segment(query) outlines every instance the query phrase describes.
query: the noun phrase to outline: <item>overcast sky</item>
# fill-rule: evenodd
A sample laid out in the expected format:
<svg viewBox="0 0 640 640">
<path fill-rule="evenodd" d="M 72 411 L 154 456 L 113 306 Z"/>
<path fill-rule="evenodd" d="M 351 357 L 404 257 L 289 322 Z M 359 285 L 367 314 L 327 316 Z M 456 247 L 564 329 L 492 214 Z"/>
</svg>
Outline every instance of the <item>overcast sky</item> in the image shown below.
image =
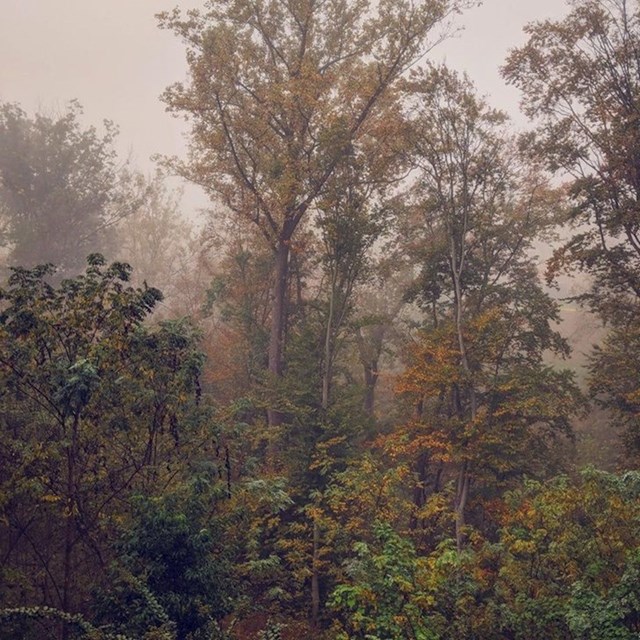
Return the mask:
<svg viewBox="0 0 640 640">
<path fill-rule="evenodd" d="M 13 0 L 0 0 L 0 101 L 18 102 L 27 112 L 61 110 L 70 99 L 76 99 L 84 106 L 85 123 L 99 125 L 103 119 L 111 119 L 120 127 L 119 152 L 131 155 L 135 165 L 145 170 L 152 170 L 150 156 L 156 153 L 181 155 L 184 150 L 184 124 L 166 113 L 159 97 L 166 86 L 185 77 L 184 49 L 176 37 L 157 28 L 155 14 L 178 5 L 184 8 L 200 5 L 195 0 Z M 522 26 L 530 21 L 563 15 L 566 11 L 564 0 L 486 0 L 482 6 L 468 11 L 458 21 L 463 30 L 457 37 L 433 50 L 432 59 L 443 60 L 458 70 L 465 70 L 494 106 L 508 111 L 519 124 L 525 122 L 517 113 L 518 92 L 505 86 L 498 71 L 509 49 L 523 42 Z M 192 193 L 188 199 L 191 206 L 198 206 Z"/>
</svg>

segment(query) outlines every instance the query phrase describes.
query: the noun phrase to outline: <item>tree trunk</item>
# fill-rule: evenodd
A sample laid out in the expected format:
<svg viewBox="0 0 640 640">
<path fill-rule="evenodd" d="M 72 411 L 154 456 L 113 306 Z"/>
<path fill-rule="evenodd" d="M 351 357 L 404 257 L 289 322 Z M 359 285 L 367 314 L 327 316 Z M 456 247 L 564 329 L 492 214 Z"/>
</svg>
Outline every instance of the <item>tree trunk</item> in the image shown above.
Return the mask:
<svg viewBox="0 0 640 640">
<path fill-rule="evenodd" d="M 465 512 L 468 495 L 470 481 L 470 477 L 468 471 L 468 464 L 465 460 L 461 466 L 457 482 L 455 509 L 455 524 L 456 546 L 459 554 L 464 546 L 464 540 Z"/>
<path fill-rule="evenodd" d="M 428 494 L 428 481 L 429 457 L 427 451 L 422 451 L 419 455 L 414 465 L 415 483 L 413 491 L 413 510 L 410 518 L 409 527 L 411 530 L 415 530 L 422 525 L 422 520 L 418 515 L 420 510 L 425 506 Z"/>
<path fill-rule="evenodd" d="M 283 373 L 283 356 L 287 307 L 287 291 L 289 267 L 290 240 L 285 236 L 279 239 L 276 249 L 275 282 L 274 283 L 270 337 L 268 356 L 268 370 L 276 378 L 280 378 Z M 282 413 L 270 407 L 268 413 L 268 421 L 270 426 L 276 426 L 282 423 L 283 419 Z"/>
<path fill-rule="evenodd" d="M 468 358 L 463 329 L 463 309 L 461 279 L 464 268 L 464 246 L 462 246 L 458 255 L 452 234 L 450 236 L 450 264 L 455 298 L 454 302 L 455 320 L 458 344 L 460 353 L 460 363 L 467 379 L 464 382 L 469 395 L 470 413 L 471 422 L 475 422 L 477 415 L 477 397 L 471 369 Z M 461 553 L 464 543 L 463 531 L 465 524 L 465 513 L 469 490 L 470 478 L 468 461 L 464 460 L 461 464 L 457 482 L 455 508 L 455 530 L 457 551 Z M 458 401 L 457 413 L 462 414 L 462 403 Z"/>
<path fill-rule="evenodd" d="M 364 373 L 365 388 L 363 406 L 365 413 L 370 416 L 373 416 L 375 407 L 375 390 L 378 379 L 378 365 L 377 361 L 372 361 L 370 362 L 363 363 Z"/>
<path fill-rule="evenodd" d="M 378 380 L 378 364 L 382 351 L 382 347 L 386 330 L 386 325 L 380 324 L 374 328 L 370 337 L 370 343 L 366 344 L 361 328 L 357 328 L 355 335 L 360 361 L 363 367 L 365 389 L 364 387 L 363 409 L 367 415 L 373 416 L 375 407 L 375 391 Z"/>
<path fill-rule="evenodd" d="M 76 523 L 75 519 L 76 507 L 76 476 L 75 472 L 78 444 L 77 446 L 79 423 L 79 417 L 76 413 L 73 420 L 71 436 L 71 441 L 66 448 L 67 475 L 66 479 L 65 529 L 65 536 L 63 564 L 62 610 L 66 613 L 72 612 L 71 597 L 73 585 L 74 571 L 72 554 L 75 542 Z M 60 638 L 66 640 L 69 634 L 69 627 L 67 623 L 62 623 Z"/>
<path fill-rule="evenodd" d="M 332 375 L 332 369 L 334 353 L 333 337 L 334 333 L 334 316 L 336 285 L 336 276 L 333 272 L 332 277 L 327 323 L 326 326 L 324 352 L 324 363 L 322 385 L 322 407 L 325 411 L 328 410 Z"/>
</svg>

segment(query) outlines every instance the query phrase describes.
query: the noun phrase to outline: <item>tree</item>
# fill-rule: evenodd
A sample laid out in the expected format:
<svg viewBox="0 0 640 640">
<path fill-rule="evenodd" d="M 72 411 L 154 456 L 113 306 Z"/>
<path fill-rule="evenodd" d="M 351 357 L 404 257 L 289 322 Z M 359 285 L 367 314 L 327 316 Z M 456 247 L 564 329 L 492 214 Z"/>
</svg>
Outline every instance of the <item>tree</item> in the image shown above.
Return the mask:
<svg viewBox="0 0 640 640">
<path fill-rule="evenodd" d="M 570 2 L 572 10 L 564 19 L 531 24 L 526 28 L 529 38 L 527 44 L 511 53 L 503 70 L 504 77 L 523 92 L 523 110 L 536 123 L 536 129 L 526 140 L 531 152 L 544 161 L 549 169 L 568 179 L 569 221 L 576 225 L 576 233 L 555 254 L 550 264 L 550 277 L 564 267 L 570 269 L 576 266 L 593 276 L 593 286 L 585 298 L 605 319 L 636 314 L 640 289 L 640 130 L 640 7 L 636 0 L 588 0 Z"/>
<path fill-rule="evenodd" d="M 373 276 L 370 282 L 358 292 L 356 304 L 358 312 L 351 322 L 358 362 L 362 369 L 363 391 L 363 409 L 368 416 L 375 416 L 376 392 L 381 375 L 380 363 L 384 356 L 391 356 L 391 363 L 399 344 L 403 343 L 404 337 L 401 325 L 405 324 L 401 317 L 402 310 L 407 306 L 406 291 L 413 278 L 413 259 L 402 246 L 395 243 L 392 223 L 390 233 L 391 238 L 387 246 L 383 248 L 379 259 L 373 268 Z M 393 250 L 395 244 L 398 251 Z"/>
<path fill-rule="evenodd" d="M 179 276 L 187 257 L 192 226 L 181 214 L 180 209 L 181 192 L 168 187 L 160 171 L 148 178 L 137 172 L 130 172 L 128 179 L 129 183 L 136 185 L 136 191 L 146 194 L 144 200 L 117 225 L 114 233 L 117 244 L 118 259 L 132 265 L 133 269 L 132 276 L 137 284 L 152 282 L 161 289 L 166 299 L 176 296 L 179 286 Z"/>
<path fill-rule="evenodd" d="M 576 482 L 561 476 L 546 484 L 530 482 L 507 496 L 507 507 L 501 519 L 500 548 L 501 558 L 496 590 L 501 620 L 497 626 L 504 628 L 504 637 L 523 638 L 542 637 L 561 640 L 568 638 L 627 640 L 636 637 L 640 628 L 640 604 L 637 593 L 639 528 L 635 514 L 640 488 L 638 473 L 628 472 L 619 476 L 586 468 Z"/>
<path fill-rule="evenodd" d="M 617 326 L 606 336 L 601 344 L 594 347 L 589 363 L 589 388 L 598 403 L 610 411 L 610 426 L 617 433 L 622 432 L 628 461 L 636 467 L 640 450 L 640 381 L 638 375 L 638 363 L 640 355 L 640 322 L 632 320 L 630 322 Z"/>
<path fill-rule="evenodd" d="M 550 325 L 557 320 L 557 305 L 543 292 L 531 251 L 531 242 L 554 222 L 549 189 L 536 171 L 520 161 L 503 130 L 506 118 L 475 96 L 471 82 L 442 67 L 414 75 L 410 82 L 410 121 L 408 127 L 416 179 L 403 240 L 422 268 L 410 293 L 427 312 L 424 333 L 418 340 L 399 388 L 412 394 L 418 407 L 417 423 L 426 426 L 425 443 L 443 462 L 454 463 L 457 475 L 454 504 L 458 550 L 462 545 L 466 511 L 472 480 L 478 481 L 490 468 L 497 476 L 508 477 L 556 430 L 567 431 L 569 412 L 575 407 L 576 390 L 566 373 L 549 371 L 542 362 L 545 350 L 564 354 L 568 347 Z"/>
<path fill-rule="evenodd" d="M 318 226 L 324 247 L 322 265 L 327 287 L 327 317 L 325 321 L 322 384 L 322 408 L 328 410 L 335 363 L 339 349 L 340 335 L 353 312 L 356 286 L 365 282 L 370 274 L 370 252 L 375 242 L 379 240 L 385 227 L 386 212 L 370 188 L 359 183 L 357 167 L 351 166 L 344 173 L 338 175 L 328 194 L 320 200 Z"/>
<path fill-rule="evenodd" d="M 60 117 L 38 114 L 32 118 L 16 105 L 0 104 L 0 245 L 9 248 L 8 263 L 27 267 L 50 262 L 58 265 L 58 275 L 75 275 L 82 270 L 85 258 L 90 252 L 113 250 L 113 224 L 135 209 L 143 194 L 136 192 L 135 185 L 121 179 L 113 146 L 117 130 L 111 122 L 105 122 L 105 132 L 102 136 L 92 127 L 83 129 L 80 123 L 81 107 L 74 101 Z"/>
<path fill-rule="evenodd" d="M 438 640 L 442 637 L 438 631 L 438 621 L 426 605 L 433 596 L 428 583 L 428 570 L 433 569 L 426 558 L 418 556 L 415 549 L 408 540 L 401 538 L 389 524 L 374 523 L 375 549 L 360 541 L 353 546 L 358 558 L 351 561 L 347 569 L 349 583 L 338 585 L 331 595 L 331 605 L 341 619 L 338 625 L 342 632 L 337 636 L 340 640 L 351 638 L 380 640 L 384 638 Z"/>
<path fill-rule="evenodd" d="M 89 587 L 84 576 L 108 564 L 118 526 L 127 519 L 132 492 L 150 495 L 184 475 L 183 454 L 195 461 L 197 452 L 213 446 L 205 409 L 199 403 L 199 375 L 203 360 L 193 328 L 186 322 L 163 323 L 153 331 L 141 324 L 161 297 L 159 290 L 126 286 L 131 268 L 121 262 L 107 266 L 102 256 L 93 254 L 85 274 L 54 287 L 47 283 L 53 267 L 14 268 L 6 289 L 0 290 L 0 461 L 0 504 L 2 540 L 3 601 L 17 605 L 43 604 L 74 613 L 85 608 Z"/>
<path fill-rule="evenodd" d="M 134 598 L 136 583 L 144 585 L 160 605 L 167 619 L 175 624 L 176 640 L 189 640 L 214 636 L 218 623 L 230 610 L 231 592 L 226 549 L 219 542 L 223 538 L 218 521 L 211 515 L 211 504 L 216 501 L 216 469 L 210 464 L 192 474 L 186 484 L 154 498 L 138 495 L 133 500 L 133 520 L 117 545 L 121 562 L 126 569 L 120 595 L 110 584 L 104 588 L 102 610 L 104 621 L 109 621 L 118 632 L 137 637 L 141 630 L 135 628 L 134 622 L 142 612 L 147 613 Z"/>
<path fill-rule="evenodd" d="M 183 175 L 202 186 L 213 197 L 220 199 L 233 213 L 255 224 L 272 250 L 275 263 L 269 351 L 269 372 L 278 377 L 282 375 L 291 247 L 295 247 L 296 231 L 345 159 L 355 156 L 366 167 L 360 148 L 364 138 L 383 137 L 387 120 L 384 116 L 399 77 L 425 54 L 434 28 L 466 3 L 462 0 L 427 0 L 417 3 L 384 0 L 374 4 L 364 0 L 353 3 L 306 0 L 251 2 L 244 0 L 229 2 L 210 0 L 205 11 L 190 11 L 183 17 L 178 10 L 160 15 L 160 26 L 173 30 L 186 43 L 191 82 L 171 86 L 163 96 L 170 110 L 187 115 L 192 120 L 191 155 L 186 163 L 173 163 Z M 269 422 L 279 422 L 281 418 L 272 411 Z"/>
<path fill-rule="evenodd" d="M 611 411 L 613 428 L 623 427 L 631 456 L 637 453 L 637 367 L 633 362 L 640 306 L 640 67 L 640 6 L 636 0 L 589 0 L 571 3 L 572 10 L 563 20 L 531 24 L 527 28 L 529 39 L 526 45 L 512 52 L 503 70 L 505 77 L 523 91 L 523 109 L 537 126 L 527 139 L 530 152 L 565 179 L 568 193 L 568 220 L 573 226 L 573 235 L 554 254 L 548 265 L 548 279 L 553 279 L 560 271 L 579 269 L 591 276 L 591 288 L 580 298 L 612 328 L 612 335 L 593 353 L 591 390 L 598 402 Z"/>
</svg>

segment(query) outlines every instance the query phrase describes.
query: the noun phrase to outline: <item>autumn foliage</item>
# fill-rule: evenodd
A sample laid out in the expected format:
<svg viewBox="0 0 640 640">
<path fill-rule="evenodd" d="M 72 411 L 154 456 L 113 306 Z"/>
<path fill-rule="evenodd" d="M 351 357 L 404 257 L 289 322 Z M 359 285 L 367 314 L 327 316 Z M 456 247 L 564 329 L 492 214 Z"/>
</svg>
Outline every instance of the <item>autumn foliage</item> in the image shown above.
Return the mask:
<svg viewBox="0 0 640 640">
<path fill-rule="evenodd" d="M 451 33 L 453 17 L 471 3 L 461 1 L 208 0 L 200 10 L 163 12 L 158 21 L 182 40 L 187 51 L 188 79 L 167 89 L 163 98 L 170 112 L 186 117 L 191 126 L 189 155 L 163 164 L 206 189 L 213 207 L 197 227 L 180 217 L 180 195 L 168 189 L 161 174 L 147 179 L 131 169 L 116 170 L 112 125 L 104 137 L 79 125 L 75 106 L 60 119 L 28 116 L 14 105 L 0 107 L 0 229 L 4 282 L 0 291 L 0 639 L 262 640 L 313 638 L 329 640 L 631 640 L 640 634 L 640 477 L 636 469 L 640 450 L 638 168 L 640 9 L 636 0 L 570 1 L 567 18 L 529 25 L 527 43 L 511 53 L 502 73 L 521 90 L 533 129 L 520 137 L 510 131 L 508 117 L 478 95 L 470 79 L 428 59 L 432 47 Z M 577 318 L 589 311 L 604 327 L 583 365 L 571 358 L 560 275 L 587 272 L 590 282 L 571 302 Z M 579 424 L 588 415 L 607 436 L 590 445 L 608 451 L 591 459 Z M 82 226 L 51 235 L 57 220 L 84 215 Z M 536 255 L 548 243 L 555 244 L 545 265 Z M 80 273 L 80 247 L 92 251 Z M 98 249 L 118 254 L 112 263 Z"/>
</svg>

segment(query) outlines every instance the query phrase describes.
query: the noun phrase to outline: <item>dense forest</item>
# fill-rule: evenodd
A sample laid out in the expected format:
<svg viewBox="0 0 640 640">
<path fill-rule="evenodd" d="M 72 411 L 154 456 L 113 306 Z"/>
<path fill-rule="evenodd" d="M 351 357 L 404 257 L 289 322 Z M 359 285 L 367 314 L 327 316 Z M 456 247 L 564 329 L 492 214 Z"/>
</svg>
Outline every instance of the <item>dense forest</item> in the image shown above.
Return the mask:
<svg viewBox="0 0 640 640">
<path fill-rule="evenodd" d="M 456 16 L 474 3 L 462 0 L 207 0 L 201 10 L 163 12 L 157 21 L 184 43 L 189 77 L 163 93 L 167 111 L 188 121 L 190 147 L 186 157 L 161 157 L 152 177 L 117 156 L 115 124 L 87 127 L 77 101 L 60 112 L 30 114 L 15 103 L 0 104 L 0 640 L 107 640 L 631 640 L 640 638 L 640 2 L 636 0 L 569 0 L 564 18 L 532 23 L 501 69 L 505 81 L 519 89 L 529 128 L 516 133 L 507 116 L 478 94 L 471 79 L 431 60 L 431 52 L 456 29 Z M 199 224 L 185 218 L 169 174 L 196 183 L 212 203 Z"/>
</svg>

